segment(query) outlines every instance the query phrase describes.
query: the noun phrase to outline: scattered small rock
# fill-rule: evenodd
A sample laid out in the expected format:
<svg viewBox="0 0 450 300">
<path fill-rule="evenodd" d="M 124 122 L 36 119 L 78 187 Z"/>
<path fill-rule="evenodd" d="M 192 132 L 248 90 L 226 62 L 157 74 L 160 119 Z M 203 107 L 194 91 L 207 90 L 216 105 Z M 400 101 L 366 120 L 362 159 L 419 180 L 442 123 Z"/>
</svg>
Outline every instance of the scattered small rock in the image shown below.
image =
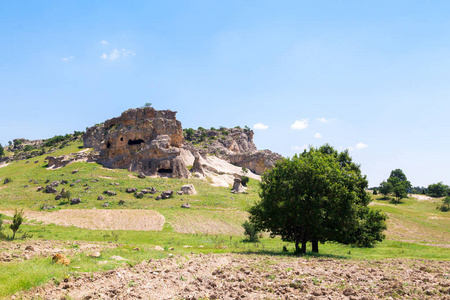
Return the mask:
<svg viewBox="0 0 450 300">
<path fill-rule="evenodd" d="M 75 198 L 71 199 L 70 203 L 71 205 L 75 205 L 81 203 L 81 199 L 79 198 Z"/>
<path fill-rule="evenodd" d="M 181 208 L 191 208 L 191 205 L 188 203 L 183 203 L 181 206 Z"/>
<path fill-rule="evenodd" d="M 105 194 L 109 196 L 116 196 L 117 194 L 117 193 L 113 191 L 107 190 L 108 191 L 104 191 L 103 194 Z"/>
</svg>

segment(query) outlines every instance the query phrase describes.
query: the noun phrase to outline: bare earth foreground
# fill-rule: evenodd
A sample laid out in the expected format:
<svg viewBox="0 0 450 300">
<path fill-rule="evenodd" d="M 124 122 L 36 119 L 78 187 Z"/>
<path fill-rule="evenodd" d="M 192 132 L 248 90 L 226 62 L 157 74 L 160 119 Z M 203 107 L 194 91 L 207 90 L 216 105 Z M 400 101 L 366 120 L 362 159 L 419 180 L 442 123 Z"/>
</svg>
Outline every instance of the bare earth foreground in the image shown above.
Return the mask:
<svg viewBox="0 0 450 300">
<path fill-rule="evenodd" d="M 125 267 L 101 273 L 87 274 L 61 282 L 57 286 L 53 283 L 12 297 L 14 299 L 231 299 L 391 299 L 395 298 L 410 299 L 450 299 L 450 261 L 431 261 L 400 259 L 386 260 L 342 260 L 318 258 L 303 258 L 249 254 L 192 254 L 186 257 L 180 256 L 143 262 L 132 267 Z"/>
</svg>

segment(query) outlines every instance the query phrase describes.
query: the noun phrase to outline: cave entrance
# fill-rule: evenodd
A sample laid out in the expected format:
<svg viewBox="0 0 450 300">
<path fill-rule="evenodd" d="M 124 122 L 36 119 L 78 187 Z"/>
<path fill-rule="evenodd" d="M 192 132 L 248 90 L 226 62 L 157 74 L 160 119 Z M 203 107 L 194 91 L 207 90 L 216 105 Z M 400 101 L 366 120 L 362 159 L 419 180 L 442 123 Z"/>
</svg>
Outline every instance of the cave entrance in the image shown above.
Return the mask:
<svg viewBox="0 0 450 300">
<path fill-rule="evenodd" d="M 131 139 L 128 141 L 128 145 L 138 145 L 145 142 L 143 141 L 145 140 L 140 139 L 132 140 Z"/>
<path fill-rule="evenodd" d="M 111 148 L 111 144 L 109 140 L 107 143 L 107 148 Z"/>
<path fill-rule="evenodd" d="M 158 170 L 158 173 L 163 174 L 172 174 L 173 172 L 173 170 L 172 169 L 168 169 L 162 168 Z"/>
</svg>

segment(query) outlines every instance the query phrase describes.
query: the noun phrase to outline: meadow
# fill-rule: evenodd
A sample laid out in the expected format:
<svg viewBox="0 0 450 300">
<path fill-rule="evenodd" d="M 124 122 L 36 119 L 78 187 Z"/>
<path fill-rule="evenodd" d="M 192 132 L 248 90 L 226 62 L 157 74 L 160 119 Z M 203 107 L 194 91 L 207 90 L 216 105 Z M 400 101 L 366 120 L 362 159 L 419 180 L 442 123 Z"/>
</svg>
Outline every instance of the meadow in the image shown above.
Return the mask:
<svg viewBox="0 0 450 300">
<path fill-rule="evenodd" d="M 133 266 L 143 261 L 202 253 L 236 253 L 268 255 L 276 257 L 293 257 L 293 244 L 262 234 L 259 243 L 246 243 L 241 224 L 248 218 L 247 209 L 259 199 L 258 193 L 259 185 L 257 181 L 250 180 L 247 194 L 231 194 L 229 188 L 213 187 L 207 181 L 196 179 L 140 178 L 126 170 L 109 170 L 95 163 L 77 162 L 56 170 L 48 170 L 44 155 L 27 160 L 16 161 L 0 169 L 0 213 L 5 214 L 4 232 L 11 236 L 11 231 L 7 228 L 15 209 L 24 209 L 26 219 L 19 232 L 15 241 L 0 241 L 0 255 L 9 255 L 10 261 L 0 261 L 0 297 L 8 297 L 17 292 L 52 282 L 59 283 L 65 278 L 82 274 L 104 271 L 126 266 Z M 403 199 L 401 204 L 393 204 L 379 196 L 373 195 L 372 207 L 388 214 L 388 227 L 385 240 L 372 248 L 360 248 L 333 243 L 319 245 L 320 254 L 307 253 L 306 258 L 329 258 L 343 260 L 419 259 L 441 261 L 450 261 L 450 214 L 435 209 L 440 199 L 420 201 L 414 198 Z M 114 220 L 104 228 L 96 230 L 74 226 L 64 226 L 27 217 L 27 212 L 42 215 L 68 210 L 75 212 L 80 209 L 87 210 L 95 217 L 99 211 L 119 210 L 129 214 L 129 210 L 152 210 L 163 216 L 165 221 L 161 231 L 118 230 Z M 81 198 L 81 204 L 71 206 L 67 199 L 55 200 L 55 195 L 36 191 L 39 186 L 45 187 L 47 182 L 66 180 L 67 184 L 57 186 L 58 191 L 64 188 L 70 191 L 72 197 Z M 68 252 L 71 263 L 68 267 L 51 263 L 51 247 Z M 155 187 L 159 193 L 138 199 L 131 193 L 126 193 L 126 188 L 143 188 Z M 51 155 L 65 155 L 83 150 L 79 141 L 56 151 Z M 197 195 L 175 195 L 183 184 L 194 184 Z M 47 249 L 44 255 L 36 255 L 29 258 L 24 256 L 26 245 L 38 249 Z M 161 192 L 172 188 L 175 194 L 173 198 L 158 201 L 153 198 Z M 83 245 L 92 245 L 100 248 L 101 257 L 86 256 L 93 251 L 83 250 Z M 102 193 L 108 190 L 116 192 L 117 196 L 107 196 Z M 49 210 L 42 210 L 44 205 L 52 205 L 56 207 Z M 190 209 L 181 208 L 181 203 L 190 203 Z M 3 179 L 10 177 L 13 181 L 3 185 Z M 54 246 L 58 242 L 64 242 L 64 246 Z M 105 200 L 97 200 L 99 196 L 104 196 Z M 157 245 L 164 250 L 155 250 Z M 70 219 L 70 211 L 65 215 Z M 124 260 L 117 260 L 113 258 L 120 257 Z"/>
</svg>

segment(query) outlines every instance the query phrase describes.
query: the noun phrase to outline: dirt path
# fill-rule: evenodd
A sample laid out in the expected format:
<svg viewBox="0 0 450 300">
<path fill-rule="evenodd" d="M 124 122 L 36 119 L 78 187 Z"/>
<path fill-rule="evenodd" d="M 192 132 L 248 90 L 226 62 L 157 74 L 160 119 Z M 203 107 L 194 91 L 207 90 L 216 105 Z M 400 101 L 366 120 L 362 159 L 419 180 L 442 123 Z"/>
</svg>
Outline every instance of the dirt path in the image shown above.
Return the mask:
<svg viewBox="0 0 450 300">
<path fill-rule="evenodd" d="M 436 200 L 440 200 L 440 198 L 434 198 L 426 195 L 414 194 L 409 194 L 408 197 L 412 197 L 417 199 L 419 201 L 427 201 Z"/>
<path fill-rule="evenodd" d="M 33 299 L 37 297 L 41 299 L 206 299 L 383 299 L 399 298 L 404 299 L 450 299 L 450 261 L 431 261 L 399 259 L 378 261 L 325 259 L 321 258 L 300 258 L 263 255 L 239 255 L 229 254 L 213 255 L 194 254 L 187 257 L 177 256 L 160 260 L 152 260 L 137 265 L 132 268 L 122 268 L 102 273 L 87 274 L 61 282 L 57 287 L 52 283 L 44 287 L 31 290 L 24 295 L 18 295 L 11 299 Z"/>
<path fill-rule="evenodd" d="M 165 220 L 164 216 L 157 212 L 152 210 L 138 210 L 124 209 L 120 210 L 80 209 L 64 209 L 52 212 L 36 211 L 24 211 L 25 218 L 29 220 L 34 220 L 48 224 L 53 224 L 63 226 L 73 226 L 88 229 L 113 230 L 122 230 L 157 231 L 162 230 Z M 10 216 L 14 216 L 14 211 L 10 210 L 5 210 L 0 213 Z"/>
</svg>

